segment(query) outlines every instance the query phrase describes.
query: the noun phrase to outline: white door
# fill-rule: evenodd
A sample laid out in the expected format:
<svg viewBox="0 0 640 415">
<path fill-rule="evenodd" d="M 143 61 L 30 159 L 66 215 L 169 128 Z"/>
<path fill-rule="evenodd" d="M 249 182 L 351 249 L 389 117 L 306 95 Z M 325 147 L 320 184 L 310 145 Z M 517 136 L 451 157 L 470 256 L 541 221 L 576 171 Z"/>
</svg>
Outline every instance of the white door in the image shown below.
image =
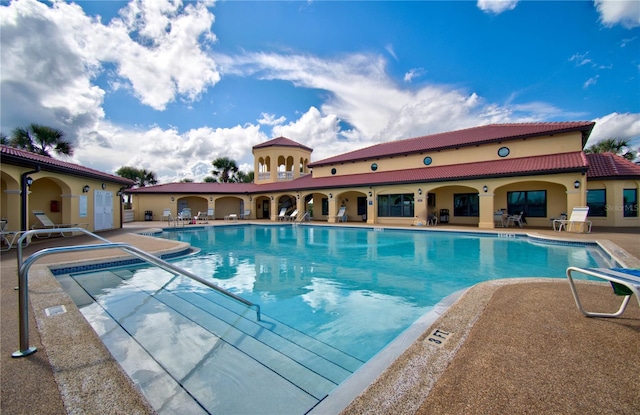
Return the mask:
<svg viewBox="0 0 640 415">
<path fill-rule="evenodd" d="M 113 192 L 96 190 L 94 194 L 94 229 L 95 231 L 107 229 L 113 229 Z"/>
</svg>

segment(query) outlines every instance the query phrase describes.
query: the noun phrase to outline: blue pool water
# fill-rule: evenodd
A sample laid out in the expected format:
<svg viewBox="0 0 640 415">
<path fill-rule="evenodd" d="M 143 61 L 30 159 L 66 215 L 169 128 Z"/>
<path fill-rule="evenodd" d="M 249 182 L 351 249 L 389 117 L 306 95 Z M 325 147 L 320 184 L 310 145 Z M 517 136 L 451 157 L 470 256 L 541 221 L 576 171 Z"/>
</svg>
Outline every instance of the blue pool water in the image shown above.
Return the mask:
<svg viewBox="0 0 640 415">
<path fill-rule="evenodd" d="M 188 242 L 201 250 L 199 254 L 180 259 L 173 263 L 261 306 L 264 321 L 255 321 L 255 311 L 188 279 L 145 267 L 72 274 L 60 279 L 115 356 L 139 385 L 163 384 L 161 391 L 144 390 L 160 413 L 169 413 L 176 408 L 190 408 L 195 413 L 305 413 L 361 366 L 446 296 L 485 280 L 519 277 L 563 278 L 567 266 L 595 267 L 603 260 L 594 246 L 533 243 L 526 238 L 504 238 L 492 235 L 343 227 L 250 225 L 164 231 L 161 237 Z M 149 354 L 149 363 L 140 363 L 134 360 Z"/>
</svg>

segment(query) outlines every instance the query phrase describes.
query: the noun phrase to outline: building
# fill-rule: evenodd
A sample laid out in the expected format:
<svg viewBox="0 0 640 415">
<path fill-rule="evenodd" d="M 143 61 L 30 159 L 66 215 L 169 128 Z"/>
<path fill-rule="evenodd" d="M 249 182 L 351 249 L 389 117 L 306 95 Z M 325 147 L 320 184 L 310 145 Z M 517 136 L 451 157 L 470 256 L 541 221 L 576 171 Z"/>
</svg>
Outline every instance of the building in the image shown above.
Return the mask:
<svg viewBox="0 0 640 415">
<path fill-rule="evenodd" d="M 143 220 L 151 212 L 156 219 L 167 209 L 175 216 L 187 206 L 194 214 L 212 209 L 217 219 L 250 210 L 250 218 L 277 221 L 283 208 L 287 215 L 297 210 L 296 218 L 333 223 L 342 220 L 385 225 L 420 225 L 435 217 L 440 222 L 490 229 L 498 225 L 495 212 L 523 213 L 528 226 L 548 227 L 552 220 L 578 206 L 590 206 L 590 218 L 594 226 L 631 227 L 640 226 L 638 211 L 638 189 L 640 185 L 640 166 L 611 153 L 587 155 L 582 151 L 595 124 L 591 122 L 554 122 L 547 123 L 493 124 L 380 144 L 314 162 L 310 162 L 312 149 L 284 137 L 279 137 L 253 147 L 255 174 L 254 183 L 175 183 L 125 190 L 132 195 L 135 220 Z M 341 206 L 347 210 L 344 218 L 338 217 Z"/>
<path fill-rule="evenodd" d="M 79 224 L 91 231 L 107 230 L 122 227 L 122 191 L 133 185 L 133 181 L 120 177 L 4 145 L 0 145 L 1 162 L 0 169 L 1 188 L 0 207 L 0 215 L 6 223 L 6 231 L 28 230 L 40 223 L 33 214 L 33 209 L 42 211 L 56 224 Z"/>
</svg>

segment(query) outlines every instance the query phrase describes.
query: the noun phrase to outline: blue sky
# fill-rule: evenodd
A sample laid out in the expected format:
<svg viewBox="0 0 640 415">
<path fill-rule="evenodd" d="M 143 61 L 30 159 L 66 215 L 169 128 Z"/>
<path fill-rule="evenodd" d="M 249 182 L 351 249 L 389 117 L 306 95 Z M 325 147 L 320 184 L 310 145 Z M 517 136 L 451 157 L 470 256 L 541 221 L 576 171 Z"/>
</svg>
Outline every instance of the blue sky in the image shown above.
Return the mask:
<svg viewBox="0 0 640 415">
<path fill-rule="evenodd" d="M 198 181 L 210 173 L 212 159 L 229 155 L 246 169 L 252 169 L 251 147 L 281 134 L 313 148 L 313 161 L 374 144 L 490 123 L 589 120 L 597 121 L 590 144 L 608 137 L 630 138 L 636 149 L 640 144 L 640 2 L 636 1 L 328 1 L 257 1 L 185 2 L 160 0 L 52 2 L 0 1 L 0 115 L 1 131 L 8 135 L 13 128 L 35 122 L 62 128 L 77 148 L 73 157 L 64 159 L 111 173 L 123 165 L 143 167 L 156 172 L 162 183 L 189 178 Z"/>
</svg>

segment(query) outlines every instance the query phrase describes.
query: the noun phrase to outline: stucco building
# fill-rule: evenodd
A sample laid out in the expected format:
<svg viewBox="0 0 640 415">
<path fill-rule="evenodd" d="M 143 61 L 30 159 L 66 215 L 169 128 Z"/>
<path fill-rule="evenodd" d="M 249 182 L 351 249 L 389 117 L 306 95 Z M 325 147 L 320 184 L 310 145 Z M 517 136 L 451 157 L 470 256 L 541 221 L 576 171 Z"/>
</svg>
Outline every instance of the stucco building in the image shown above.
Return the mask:
<svg viewBox="0 0 640 415">
<path fill-rule="evenodd" d="M 640 186 L 640 166 L 612 153 L 585 155 L 583 149 L 595 124 L 591 122 L 554 122 L 548 123 L 493 124 L 380 144 L 314 162 L 310 161 L 312 149 L 284 137 L 279 137 L 253 147 L 255 175 L 254 183 L 176 183 L 126 190 L 132 197 L 136 220 L 144 220 L 144 212 L 153 212 L 153 218 L 159 219 L 166 208 L 175 216 L 187 206 L 194 214 L 213 209 L 216 219 L 250 210 L 250 218 L 277 221 L 282 208 L 288 213 L 297 210 L 297 220 L 336 222 L 339 209 L 345 207 L 347 220 L 386 225 L 425 224 L 432 215 L 440 222 L 490 229 L 498 225 L 496 211 L 504 211 L 510 214 L 523 212 L 528 226 L 549 226 L 551 220 L 577 206 L 589 206 L 592 226 L 640 227 L 638 212 L 638 190 Z"/>
</svg>

